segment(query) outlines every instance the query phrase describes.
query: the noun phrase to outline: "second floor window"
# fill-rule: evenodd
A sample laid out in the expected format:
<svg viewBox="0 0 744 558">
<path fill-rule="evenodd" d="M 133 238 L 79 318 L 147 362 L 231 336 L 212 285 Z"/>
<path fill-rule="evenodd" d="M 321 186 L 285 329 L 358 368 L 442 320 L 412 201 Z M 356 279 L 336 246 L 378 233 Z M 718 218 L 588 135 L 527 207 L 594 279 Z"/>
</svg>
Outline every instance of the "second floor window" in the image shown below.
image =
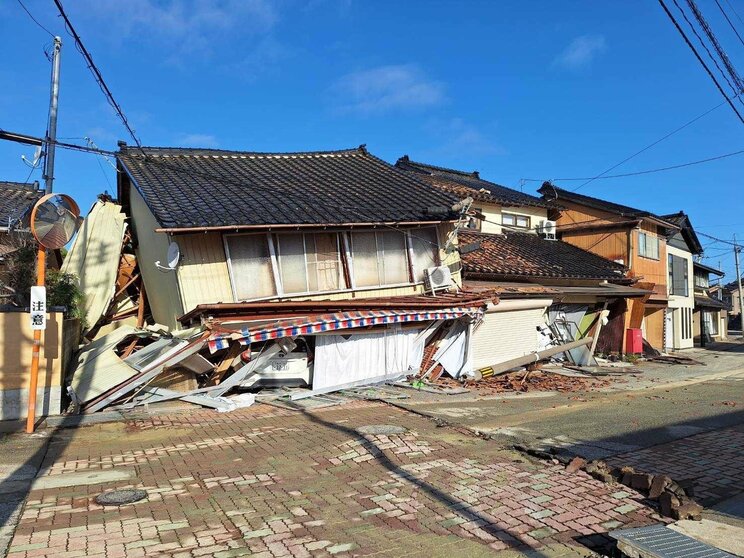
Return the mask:
<svg viewBox="0 0 744 558">
<path fill-rule="evenodd" d="M 638 232 L 638 252 L 640 256 L 647 258 L 659 260 L 659 238 L 644 232 Z"/>
<path fill-rule="evenodd" d="M 523 228 L 530 228 L 530 218 L 526 216 L 513 214 L 509 213 L 502 213 L 502 225 L 507 226 Z"/>
<path fill-rule="evenodd" d="M 234 295 L 237 301 L 288 295 L 298 295 L 409 284 L 423 282 L 425 269 L 439 265 L 439 248 L 436 227 L 427 227 L 407 230 L 384 229 L 343 232 L 250 234 L 231 234 L 224 237 Z"/>
<path fill-rule="evenodd" d="M 668 280 L 669 294 L 681 296 L 688 296 L 689 292 L 689 287 L 688 262 L 685 258 L 670 254 L 668 256 Z"/>
</svg>

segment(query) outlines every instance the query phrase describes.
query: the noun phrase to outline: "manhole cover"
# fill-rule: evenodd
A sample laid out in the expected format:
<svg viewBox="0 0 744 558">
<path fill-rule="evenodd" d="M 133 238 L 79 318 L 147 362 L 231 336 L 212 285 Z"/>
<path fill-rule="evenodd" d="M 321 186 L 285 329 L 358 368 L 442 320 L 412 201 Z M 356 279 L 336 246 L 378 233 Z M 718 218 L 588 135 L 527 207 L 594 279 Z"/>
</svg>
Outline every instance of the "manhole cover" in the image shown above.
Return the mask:
<svg viewBox="0 0 744 558">
<path fill-rule="evenodd" d="M 103 506 L 115 506 L 129 504 L 143 499 L 147 497 L 147 492 L 139 489 L 125 489 L 121 490 L 115 490 L 103 493 L 95 498 L 96 503 Z"/>
<path fill-rule="evenodd" d="M 357 430 L 359 433 L 371 435 L 392 435 L 405 433 L 407 429 L 403 427 L 394 425 L 381 424 L 379 425 L 369 425 L 358 428 Z"/>
</svg>

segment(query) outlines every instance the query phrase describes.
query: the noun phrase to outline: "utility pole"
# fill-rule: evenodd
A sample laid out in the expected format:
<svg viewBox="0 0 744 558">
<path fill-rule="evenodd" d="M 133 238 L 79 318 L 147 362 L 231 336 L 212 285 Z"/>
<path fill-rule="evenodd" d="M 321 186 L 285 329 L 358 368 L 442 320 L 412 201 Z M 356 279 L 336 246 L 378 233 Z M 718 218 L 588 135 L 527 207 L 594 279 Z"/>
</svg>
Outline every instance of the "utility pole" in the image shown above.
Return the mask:
<svg viewBox="0 0 744 558">
<path fill-rule="evenodd" d="M 736 237 L 735 233 L 733 237 L 734 243 L 735 261 L 736 269 L 738 290 L 739 304 L 740 327 L 742 328 L 742 338 L 744 338 L 744 295 L 742 289 L 741 275 L 740 271 L 739 262 L 739 254 L 742 248 L 736 244 Z"/>
<path fill-rule="evenodd" d="M 47 129 L 45 141 L 45 155 L 43 176 L 45 184 L 45 195 L 51 194 L 53 188 L 58 106 L 60 63 L 60 59 L 62 42 L 60 36 L 55 36 L 53 50 L 50 100 Z M 33 433 L 35 428 L 36 406 L 39 364 L 41 345 L 41 329 L 34 329 L 31 370 L 29 386 L 26 432 Z M 45 287 L 46 255 L 46 250 L 40 243 L 37 255 L 37 286 Z"/>
<path fill-rule="evenodd" d="M 62 42 L 60 36 L 55 36 L 53 50 L 51 85 L 48 124 L 45 142 L 45 158 L 44 171 L 45 191 L 46 195 L 52 193 L 54 176 L 54 171 L 56 140 L 59 87 L 60 63 Z"/>
</svg>

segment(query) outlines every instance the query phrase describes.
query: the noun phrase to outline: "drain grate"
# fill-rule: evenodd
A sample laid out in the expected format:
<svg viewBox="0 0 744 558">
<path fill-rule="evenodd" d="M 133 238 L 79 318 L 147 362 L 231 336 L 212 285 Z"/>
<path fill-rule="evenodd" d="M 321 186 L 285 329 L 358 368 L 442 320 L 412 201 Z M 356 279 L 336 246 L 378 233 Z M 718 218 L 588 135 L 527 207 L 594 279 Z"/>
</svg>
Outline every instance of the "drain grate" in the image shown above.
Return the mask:
<svg viewBox="0 0 744 558">
<path fill-rule="evenodd" d="M 360 427 L 356 430 L 361 434 L 374 435 L 393 435 L 406 433 L 407 429 L 401 426 L 385 424 L 380 424 L 378 425 L 369 425 Z"/>
<path fill-rule="evenodd" d="M 646 527 L 630 529 L 617 530 L 609 533 L 609 536 L 617 540 L 619 550 L 629 556 L 637 556 L 644 558 L 733 558 L 732 554 L 727 553 L 668 528 L 664 525 L 654 525 Z"/>
<path fill-rule="evenodd" d="M 123 489 L 121 490 L 114 490 L 103 493 L 99 495 L 95 498 L 96 503 L 103 506 L 118 506 L 133 503 L 146 498 L 147 496 L 147 492 L 140 489 Z"/>
</svg>

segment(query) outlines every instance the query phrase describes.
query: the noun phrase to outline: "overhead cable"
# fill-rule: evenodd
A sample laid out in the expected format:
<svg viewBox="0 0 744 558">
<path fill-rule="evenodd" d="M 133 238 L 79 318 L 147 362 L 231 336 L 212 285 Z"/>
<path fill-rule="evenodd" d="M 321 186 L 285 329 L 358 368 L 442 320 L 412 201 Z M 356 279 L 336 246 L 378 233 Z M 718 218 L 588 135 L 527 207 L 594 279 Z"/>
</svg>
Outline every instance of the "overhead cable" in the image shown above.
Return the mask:
<svg viewBox="0 0 744 558">
<path fill-rule="evenodd" d="M 702 58 L 681 27 L 663 0 L 658 0 L 660 4 L 680 34 L 699 62 L 703 67 L 721 94 L 726 100 L 732 109 L 736 114 L 739 120 L 744 124 L 744 118 L 728 96 L 724 91 L 722 87 L 708 66 Z"/>
</svg>

